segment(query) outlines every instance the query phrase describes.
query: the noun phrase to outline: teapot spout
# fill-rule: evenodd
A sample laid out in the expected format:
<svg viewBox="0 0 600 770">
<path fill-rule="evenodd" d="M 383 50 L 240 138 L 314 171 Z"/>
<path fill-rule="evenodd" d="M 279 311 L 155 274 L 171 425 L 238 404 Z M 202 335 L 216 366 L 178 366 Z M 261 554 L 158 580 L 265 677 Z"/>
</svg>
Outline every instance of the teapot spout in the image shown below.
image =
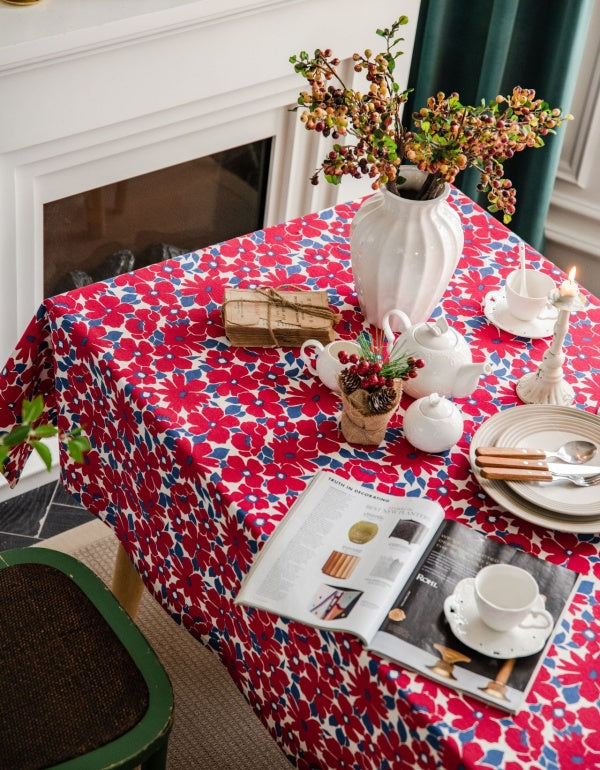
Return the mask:
<svg viewBox="0 0 600 770">
<path fill-rule="evenodd" d="M 452 392 L 452 397 L 457 398 L 461 398 L 469 396 L 476 387 L 480 376 L 491 372 L 491 367 L 488 361 L 481 363 L 476 363 L 466 364 L 460 367 L 457 373 Z"/>
</svg>

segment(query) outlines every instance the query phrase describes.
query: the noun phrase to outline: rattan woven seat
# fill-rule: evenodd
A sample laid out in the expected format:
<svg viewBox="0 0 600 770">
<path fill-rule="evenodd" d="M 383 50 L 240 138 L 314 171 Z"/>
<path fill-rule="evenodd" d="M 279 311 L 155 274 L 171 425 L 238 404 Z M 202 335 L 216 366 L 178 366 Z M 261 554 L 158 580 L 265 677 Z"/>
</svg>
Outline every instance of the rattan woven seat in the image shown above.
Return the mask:
<svg viewBox="0 0 600 770">
<path fill-rule="evenodd" d="M 40 770 L 45 767 L 66 770 L 99 770 L 103 768 L 133 768 L 141 765 L 146 770 L 165 769 L 168 741 L 173 716 L 173 694 L 168 676 L 144 636 L 98 577 L 84 565 L 68 555 L 42 548 L 26 548 L 0 552 L 0 679 L 3 688 L 0 703 L 0 770 Z"/>
</svg>

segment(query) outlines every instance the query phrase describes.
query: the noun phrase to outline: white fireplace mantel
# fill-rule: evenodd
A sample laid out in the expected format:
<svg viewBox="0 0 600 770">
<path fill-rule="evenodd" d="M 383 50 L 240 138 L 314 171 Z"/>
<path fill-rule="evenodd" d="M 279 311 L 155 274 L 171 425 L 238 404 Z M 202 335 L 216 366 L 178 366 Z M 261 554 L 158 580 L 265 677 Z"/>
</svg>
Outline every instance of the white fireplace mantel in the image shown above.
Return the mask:
<svg viewBox="0 0 600 770">
<path fill-rule="evenodd" d="M 5 361 L 43 297 L 42 206 L 46 202 L 266 137 L 273 137 L 265 225 L 366 193 L 368 188 L 355 184 L 310 186 L 308 178 L 325 153 L 313 133 L 310 137 L 290 110 L 303 83 L 288 64 L 291 53 L 330 46 L 342 60 L 368 46 L 377 50 L 376 28 L 391 23 L 401 12 L 409 15 L 399 79 L 406 82 L 420 0 L 404 0 L 401 10 L 395 0 L 380 0 L 375 7 L 360 0 L 127 0 L 43 0 L 35 5 L 20 7 L 0 3 L 0 101 L 3 118 L 0 122 L 0 308 L 0 360 Z"/>
<path fill-rule="evenodd" d="M 42 0 L 37 4 L 19 7 L 0 3 L 0 309 L 0 361 L 4 363 L 43 298 L 43 205 L 47 202 L 271 136 L 272 149 L 265 218 L 268 225 L 370 192 L 366 184 L 348 180 L 338 187 L 309 184 L 308 178 L 324 156 L 326 145 L 304 130 L 292 107 L 303 84 L 288 62 L 291 54 L 330 46 L 345 63 L 346 78 L 352 82 L 351 53 L 369 47 L 379 51 L 375 29 L 393 22 L 401 12 L 411 19 L 403 30 L 405 55 L 399 59 L 398 80 L 406 85 L 420 0 L 380 0 L 375 5 L 358 0 L 98 0 Z"/>
</svg>

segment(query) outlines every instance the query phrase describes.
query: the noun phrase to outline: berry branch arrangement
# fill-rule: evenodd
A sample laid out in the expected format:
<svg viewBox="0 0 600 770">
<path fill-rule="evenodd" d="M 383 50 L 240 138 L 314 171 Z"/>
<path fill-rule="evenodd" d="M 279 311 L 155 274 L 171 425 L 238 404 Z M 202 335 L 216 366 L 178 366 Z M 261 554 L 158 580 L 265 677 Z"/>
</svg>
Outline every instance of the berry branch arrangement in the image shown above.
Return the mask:
<svg viewBox="0 0 600 770">
<path fill-rule="evenodd" d="M 383 339 L 374 339 L 368 331 L 363 331 L 356 340 L 360 348 L 360 353 L 349 354 L 342 350 L 338 355 L 339 360 L 345 367 L 340 374 L 340 384 L 345 394 L 349 395 L 359 390 L 364 391 L 369 411 L 374 414 L 382 414 L 390 410 L 397 400 L 396 380 L 403 381 L 417 376 L 418 370 L 424 366 L 424 362 L 405 352 L 393 359 L 389 359 Z"/>
<path fill-rule="evenodd" d="M 289 59 L 295 71 L 305 79 L 310 89 L 300 92 L 295 109 L 304 108 L 299 116 L 307 129 L 334 139 L 333 147 L 310 179 L 313 184 L 318 184 L 321 174 L 331 184 L 339 184 L 346 175 L 371 178 L 374 191 L 384 185 L 392 194 L 424 201 L 437 197 L 446 182 L 453 183 L 460 172 L 470 167 L 480 173 L 479 189 L 487 194 L 490 212 L 502 212 L 504 224 L 508 224 L 516 210 L 516 192 L 510 180 L 504 176 L 504 163 L 523 149 L 543 147 L 546 136 L 573 117 L 537 98 L 534 90 L 515 86 L 512 92 L 472 106 L 462 104 L 458 93 L 454 92 L 448 96 L 442 92 L 428 98 L 426 105 L 413 114 L 414 130 L 409 130 L 402 125 L 402 110 L 412 89 L 402 90 L 395 79 L 396 60 L 404 53 L 397 47 L 404 39 L 397 34 L 409 20 L 404 15 L 388 27 L 375 31 L 385 44 L 384 50 L 374 55 L 370 49 L 353 54 L 354 72 L 365 74 L 365 92 L 347 86 L 338 71 L 339 62 L 330 49 L 316 50 L 312 56 L 304 50 Z M 400 166 L 407 163 L 413 164 L 426 174 L 419 190 L 402 190 L 405 179 L 400 172 Z"/>
</svg>

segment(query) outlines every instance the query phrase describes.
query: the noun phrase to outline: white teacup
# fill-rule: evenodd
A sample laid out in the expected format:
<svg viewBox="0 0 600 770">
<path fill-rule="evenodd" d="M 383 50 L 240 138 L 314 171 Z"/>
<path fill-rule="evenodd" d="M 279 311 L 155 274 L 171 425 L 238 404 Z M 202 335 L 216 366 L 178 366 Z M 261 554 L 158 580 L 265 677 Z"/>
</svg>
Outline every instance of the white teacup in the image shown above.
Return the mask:
<svg viewBox="0 0 600 770">
<path fill-rule="evenodd" d="M 521 294 L 521 283 L 522 269 L 517 269 L 508 275 L 505 282 L 505 291 L 508 308 L 512 316 L 520 320 L 531 321 L 537 318 L 550 318 L 556 315 L 556 310 L 550 305 L 549 294 L 556 287 L 552 277 L 538 270 L 529 269 L 525 270 L 525 286 L 526 294 Z"/>
<path fill-rule="evenodd" d="M 527 629 L 550 630 L 554 621 L 550 613 L 545 610 L 533 608 L 538 603 L 539 591 L 535 578 L 524 569 L 508 564 L 494 564 L 483 568 L 476 576 L 474 582 L 475 600 L 480 617 L 486 625 L 497 631 L 508 631 L 518 626 Z"/>
<path fill-rule="evenodd" d="M 337 393 L 341 393 L 338 382 L 338 375 L 345 366 L 337 359 L 340 351 L 346 351 L 349 355 L 353 353 L 360 354 L 360 348 L 356 343 L 340 340 L 333 341 L 326 346 L 313 338 L 304 342 L 301 347 L 300 356 L 310 372 L 321 380 L 325 386 Z M 313 366 L 314 352 L 310 352 L 313 347 L 316 352 L 316 360 Z"/>
</svg>

